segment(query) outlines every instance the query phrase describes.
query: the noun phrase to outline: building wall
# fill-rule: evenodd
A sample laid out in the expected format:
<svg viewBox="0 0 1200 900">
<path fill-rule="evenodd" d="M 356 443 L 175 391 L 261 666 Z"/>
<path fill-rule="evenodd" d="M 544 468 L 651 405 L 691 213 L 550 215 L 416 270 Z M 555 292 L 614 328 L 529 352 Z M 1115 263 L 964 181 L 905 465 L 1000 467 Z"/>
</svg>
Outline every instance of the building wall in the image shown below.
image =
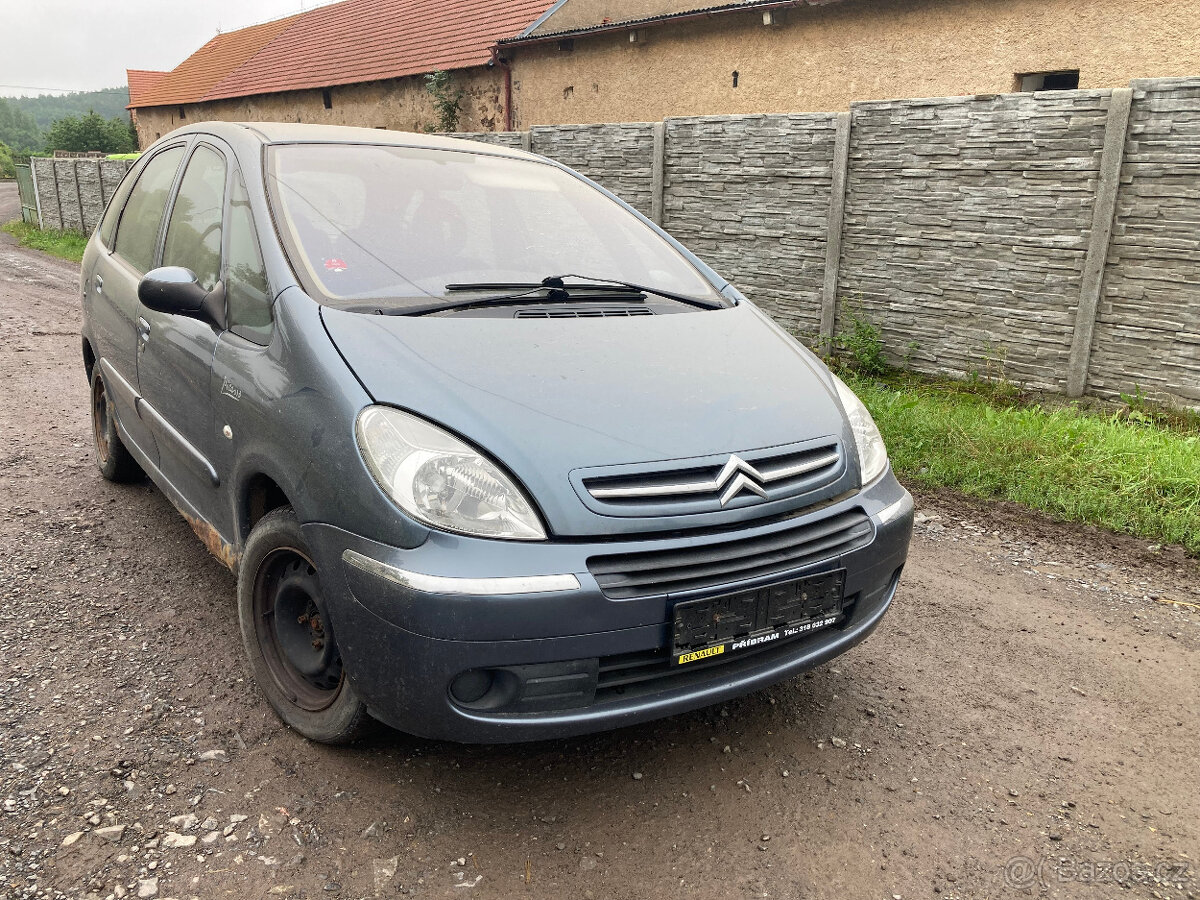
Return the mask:
<svg viewBox="0 0 1200 900">
<path fill-rule="evenodd" d="M 325 109 L 321 90 L 292 91 L 182 106 L 184 116 L 180 119 L 178 106 L 142 108 L 136 111 L 135 122 L 142 148 L 178 127 L 200 121 L 281 121 L 373 127 L 422 132 L 437 123 L 437 116 L 422 76 L 404 78 L 330 88 L 332 109 Z M 460 130 L 479 131 L 501 130 L 505 127 L 503 73 L 499 69 L 478 68 L 454 71 L 455 84 L 465 91 L 459 124 Z"/>
<path fill-rule="evenodd" d="M 627 30 L 575 38 L 573 51 L 560 51 L 555 43 L 508 47 L 513 60 L 516 128 L 542 124 L 656 120 L 671 116 L 844 110 L 854 101 L 981 94 L 1014 91 L 1016 73 L 1079 69 L 1082 88 L 1116 87 L 1133 79 L 1193 75 L 1200 71 L 1200 0 L 891 0 L 849 0 L 841 4 L 787 9 L 781 26 L 764 27 L 761 9 L 647 27 L 644 42 L 630 44 Z M 578 0 L 572 0 L 559 13 L 566 14 Z"/>
</svg>

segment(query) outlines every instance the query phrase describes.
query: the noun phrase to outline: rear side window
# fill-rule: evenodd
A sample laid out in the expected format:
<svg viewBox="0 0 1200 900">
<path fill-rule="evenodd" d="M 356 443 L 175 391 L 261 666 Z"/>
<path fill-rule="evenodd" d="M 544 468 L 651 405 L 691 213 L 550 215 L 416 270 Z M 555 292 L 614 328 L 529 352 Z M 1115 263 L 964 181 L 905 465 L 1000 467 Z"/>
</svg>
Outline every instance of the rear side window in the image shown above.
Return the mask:
<svg viewBox="0 0 1200 900">
<path fill-rule="evenodd" d="M 168 194 L 184 152 L 183 146 L 164 151 L 149 162 L 131 191 L 117 227 L 114 251 L 142 274 L 152 267 L 157 239 Z"/>
<path fill-rule="evenodd" d="M 120 212 L 128 197 L 134 183 L 134 178 L 127 174 L 118 186 L 116 191 L 110 200 L 100 225 L 99 234 L 101 242 L 107 247 L 111 249 L 116 224 L 120 217 Z"/>
<path fill-rule="evenodd" d="M 226 276 L 226 295 L 230 328 L 235 334 L 260 344 L 269 344 L 272 327 L 272 299 L 255 231 L 247 190 L 239 172 L 234 174 L 231 194 L 228 224 L 229 234 Z"/>
<path fill-rule="evenodd" d="M 162 261 L 163 266 L 181 266 L 194 272 L 199 283 L 207 292 L 213 289 L 220 277 L 222 218 L 226 175 L 226 166 L 223 157 L 215 151 L 202 145 L 193 152 L 182 179 L 167 228 Z"/>
</svg>

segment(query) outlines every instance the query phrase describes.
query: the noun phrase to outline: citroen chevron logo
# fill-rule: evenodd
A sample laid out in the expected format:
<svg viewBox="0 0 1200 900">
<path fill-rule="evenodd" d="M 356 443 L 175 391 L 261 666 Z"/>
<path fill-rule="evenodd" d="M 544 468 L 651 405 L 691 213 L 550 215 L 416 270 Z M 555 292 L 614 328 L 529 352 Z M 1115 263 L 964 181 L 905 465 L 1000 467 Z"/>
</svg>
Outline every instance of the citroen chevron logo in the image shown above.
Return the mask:
<svg viewBox="0 0 1200 900">
<path fill-rule="evenodd" d="M 765 480 L 762 474 L 735 454 L 730 457 L 717 477 L 716 488 L 723 491 L 720 497 L 720 505 L 724 507 L 744 490 L 748 490 L 766 500 L 767 494 L 761 483 Z"/>
</svg>

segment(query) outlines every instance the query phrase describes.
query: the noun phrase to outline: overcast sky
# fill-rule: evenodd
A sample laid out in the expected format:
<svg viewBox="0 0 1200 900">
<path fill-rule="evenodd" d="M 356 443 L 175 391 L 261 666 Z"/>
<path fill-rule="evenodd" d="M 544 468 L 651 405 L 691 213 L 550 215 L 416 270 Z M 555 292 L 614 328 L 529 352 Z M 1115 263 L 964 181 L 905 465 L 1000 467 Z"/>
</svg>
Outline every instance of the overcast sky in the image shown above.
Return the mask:
<svg viewBox="0 0 1200 900">
<path fill-rule="evenodd" d="M 173 68 L 219 31 L 231 30 L 325 4 L 332 0 L 115 0 L 0 0 L 0 96 L 16 96 L 50 92 L 46 89 L 91 90 L 126 84 L 126 68 L 164 70 Z"/>
</svg>

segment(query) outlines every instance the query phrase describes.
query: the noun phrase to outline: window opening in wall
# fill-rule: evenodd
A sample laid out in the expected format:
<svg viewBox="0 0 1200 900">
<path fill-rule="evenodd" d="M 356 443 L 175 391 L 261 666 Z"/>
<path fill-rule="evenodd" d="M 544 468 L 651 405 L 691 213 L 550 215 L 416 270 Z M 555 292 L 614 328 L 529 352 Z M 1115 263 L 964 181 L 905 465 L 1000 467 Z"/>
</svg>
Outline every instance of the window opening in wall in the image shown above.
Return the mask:
<svg viewBox="0 0 1200 900">
<path fill-rule="evenodd" d="M 739 71 L 736 70 L 732 72 L 732 86 L 737 89 L 739 82 Z"/>
<path fill-rule="evenodd" d="M 332 109 L 332 101 L 331 90 L 327 88 L 322 90 L 322 97 L 324 109 L 328 110 Z"/>
<path fill-rule="evenodd" d="M 186 118 L 184 106 L 179 106 L 177 111 L 177 115 L 180 120 L 184 120 Z"/>
<path fill-rule="evenodd" d="M 1019 73 L 1015 76 L 1016 90 L 1023 92 L 1061 90 L 1075 90 L 1079 88 L 1079 79 L 1080 73 L 1078 69 L 1028 73 Z"/>
<path fill-rule="evenodd" d="M 570 52 L 574 50 L 574 39 L 564 39 L 558 41 L 558 50 L 561 52 Z"/>
</svg>

